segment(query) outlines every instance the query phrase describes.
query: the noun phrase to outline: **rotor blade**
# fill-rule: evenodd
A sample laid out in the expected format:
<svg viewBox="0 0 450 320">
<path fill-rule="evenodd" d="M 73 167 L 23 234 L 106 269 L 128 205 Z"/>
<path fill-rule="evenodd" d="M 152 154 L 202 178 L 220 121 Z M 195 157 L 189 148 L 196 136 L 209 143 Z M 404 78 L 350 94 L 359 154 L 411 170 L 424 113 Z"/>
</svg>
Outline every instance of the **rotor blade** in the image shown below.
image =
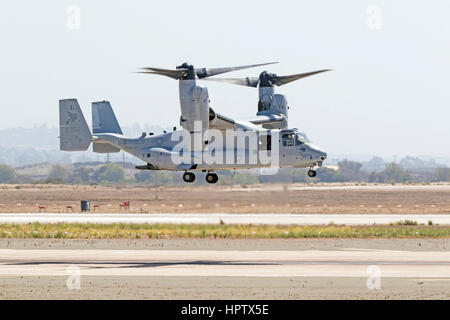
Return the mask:
<svg viewBox="0 0 450 320">
<path fill-rule="evenodd" d="M 150 67 L 146 67 L 144 68 L 140 68 L 146 71 L 140 71 L 137 73 L 153 74 L 157 74 L 169 77 L 177 80 L 182 78 L 186 75 L 187 71 L 186 69 L 179 69 L 175 70 L 163 69 Z"/>
<path fill-rule="evenodd" d="M 232 84 L 247 86 L 252 87 L 257 87 L 259 81 L 259 77 L 248 77 L 244 78 L 211 78 L 203 79 L 203 80 L 220 82 L 224 82 Z"/>
<path fill-rule="evenodd" d="M 325 70 L 320 70 L 311 72 L 298 74 L 283 76 L 274 76 L 270 78 L 270 80 L 274 85 L 281 86 L 296 80 L 327 71 L 332 71 L 329 69 L 323 69 Z"/>
<path fill-rule="evenodd" d="M 201 79 L 228 72 L 240 70 L 250 68 L 267 65 L 278 63 L 279 62 L 269 62 L 271 63 L 267 63 L 250 65 L 231 67 L 219 68 L 205 68 L 195 69 L 197 75 L 199 79 Z"/>
</svg>

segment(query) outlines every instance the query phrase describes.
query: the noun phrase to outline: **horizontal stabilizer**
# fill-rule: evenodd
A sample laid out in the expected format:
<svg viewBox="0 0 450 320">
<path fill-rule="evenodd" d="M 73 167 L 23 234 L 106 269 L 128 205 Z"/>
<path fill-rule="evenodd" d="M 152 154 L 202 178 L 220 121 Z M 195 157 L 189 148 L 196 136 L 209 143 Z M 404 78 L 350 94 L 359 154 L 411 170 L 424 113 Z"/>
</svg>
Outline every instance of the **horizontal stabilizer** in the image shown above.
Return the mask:
<svg viewBox="0 0 450 320">
<path fill-rule="evenodd" d="M 98 143 L 94 142 L 93 145 L 93 152 L 98 153 L 115 153 L 120 152 L 120 149 L 117 148 L 112 145 L 105 143 Z"/>
</svg>

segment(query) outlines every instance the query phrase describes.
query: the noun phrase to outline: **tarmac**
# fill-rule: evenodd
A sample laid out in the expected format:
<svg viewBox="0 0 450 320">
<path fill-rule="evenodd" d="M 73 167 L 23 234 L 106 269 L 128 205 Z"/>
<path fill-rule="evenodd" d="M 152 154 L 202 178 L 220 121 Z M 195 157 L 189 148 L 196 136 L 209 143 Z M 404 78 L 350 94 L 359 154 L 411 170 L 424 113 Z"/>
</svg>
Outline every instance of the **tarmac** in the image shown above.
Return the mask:
<svg viewBox="0 0 450 320">
<path fill-rule="evenodd" d="M 114 223 L 130 223 L 141 224 L 145 223 L 152 224 L 218 224 L 222 222 L 228 224 L 249 224 L 288 225 L 292 224 L 303 225 L 341 224 L 352 225 L 389 224 L 406 220 L 415 221 L 419 224 L 427 224 L 431 220 L 433 224 L 450 225 L 450 214 L 293 214 L 271 213 L 254 214 L 224 213 L 145 213 L 141 214 L 121 213 L 5 213 L 0 215 L 0 223 L 31 223 L 35 222 L 46 223 L 101 223 L 105 224 Z"/>
<path fill-rule="evenodd" d="M 247 299 L 251 298 L 272 299 L 290 298 L 299 299 L 335 298 L 339 299 L 380 298 L 427 298 L 450 299 L 450 250 L 392 250 L 353 248 L 327 248 L 323 250 L 225 250 L 194 250 L 160 249 L 156 250 L 66 249 L 26 249 L 0 249 L 0 297 L 8 299 L 23 298 L 62 298 L 127 299 L 131 298 L 200 299 Z"/>
<path fill-rule="evenodd" d="M 450 299 L 450 241 L 446 239 L 411 239 L 179 239 L 0 239 L 0 299 Z M 66 222 L 95 223 L 206 223 L 253 224 L 386 224 L 408 219 L 419 223 L 450 224 L 450 215 L 444 214 L 403 215 L 392 214 L 170 214 L 24 213 L 0 214 L 0 223 L 27 223 L 34 222 L 49 223 Z"/>
</svg>

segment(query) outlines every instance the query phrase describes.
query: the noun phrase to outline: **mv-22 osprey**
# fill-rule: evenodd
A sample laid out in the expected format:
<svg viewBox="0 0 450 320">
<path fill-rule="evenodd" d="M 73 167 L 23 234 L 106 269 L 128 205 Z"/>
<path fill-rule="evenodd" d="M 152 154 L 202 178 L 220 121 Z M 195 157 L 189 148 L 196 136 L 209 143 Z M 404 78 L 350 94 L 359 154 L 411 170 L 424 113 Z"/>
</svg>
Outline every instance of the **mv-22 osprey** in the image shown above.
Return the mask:
<svg viewBox="0 0 450 320">
<path fill-rule="evenodd" d="M 206 172 L 206 182 L 215 184 L 219 177 L 212 171 L 223 170 L 261 168 L 273 166 L 282 167 L 302 167 L 309 168 L 308 175 L 312 177 L 316 176 L 315 166 L 321 166 L 327 156 L 325 152 L 311 143 L 303 132 L 295 128 L 288 130 L 288 105 L 285 96 L 274 92 L 274 87 L 283 85 L 296 80 L 329 70 L 323 70 L 286 76 L 280 76 L 264 71 L 257 77 L 222 79 L 209 77 L 232 71 L 265 65 L 272 63 L 223 68 L 195 68 L 187 62 L 173 70 L 154 68 L 143 68 L 139 73 L 163 75 L 179 81 L 179 98 L 181 110 L 180 124 L 184 130 L 178 130 L 178 138 L 181 131 L 187 137 L 200 137 L 201 143 L 191 142 L 180 149 L 180 140 L 173 138 L 175 131 L 157 135 L 143 133 L 139 138 L 129 138 L 124 136 L 109 102 L 105 101 L 92 103 L 92 134 L 76 99 L 64 99 L 59 101 L 60 125 L 60 150 L 65 151 L 85 151 L 93 142 L 93 151 L 99 153 L 111 153 L 123 150 L 144 161 L 147 165 L 137 166 L 135 169 L 184 171 L 183 178 L 185 182 L 192 183 L 195 179 L 194 171 Z M 219 81 L 258 88 L 259 92 L 258 109 L 256 117 L 247 121 L 233 120 L 214 111 L 209 105 L 210 101 L 207 88 L 196 85 L 198 79 Z M 237 137 L 226 136 L 230 131 L 236 133 L 254 134 L 256 142 L 252 147 L 248 141 L 238 147 L 233 143 Z M 250 155 L 255 152 L 264 152 L 277 161 L 269 163 L 258 156 L 255 158 Z M 228 139 L 226 143 L 214 143 L 217 137 L 217 132 L 222 132 Z M 213 138 L 201 133 L 214 130 L 216 134 Z M 218 161 L 216 157 L 210 156 L 224 153 L 223 161 Z M 204 161 L 211 158 L 215 161 Z"/>
</svg>

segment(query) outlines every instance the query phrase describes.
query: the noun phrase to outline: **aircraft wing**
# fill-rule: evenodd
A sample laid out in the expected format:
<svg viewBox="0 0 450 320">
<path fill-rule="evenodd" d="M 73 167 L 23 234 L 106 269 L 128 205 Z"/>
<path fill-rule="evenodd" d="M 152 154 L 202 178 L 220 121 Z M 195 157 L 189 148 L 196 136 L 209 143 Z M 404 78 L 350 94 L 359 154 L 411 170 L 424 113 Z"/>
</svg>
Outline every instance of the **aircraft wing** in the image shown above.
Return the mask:
<svg viewBox="0 0 450 320">
<path fill-rule="evenodd" d="M 214 124 L 210 125 L 210 129 L 211 128 L 222 130 L 229 129 L 234 129 L 235 127 L 235 121 L 232 119 L 222 115 L 218 113 L 216 113 L 216 120 Z"/>
<path fill-rule="evenodd" d="M 257 128 L 254 123 L 252 123 L 248 121 L 237 121 L 228 117 L 225 116 L 218 113 L 215 113 L 216 117 L 214 122 L 209 124 L 209 128 L 213 129 L 224 130 L 228 129 L 235 130 L 239 129 L 248 130 L 253 130 L 257 129 Z"/>
<path fill-rule="evenodd" d="M 269 114 L 265 115 L 261 115 L 257 116 L 256 117 L 249 120 L 246 120 L 256 125 L 260 125 L 272 123 L 280 123 L 284 121 L 285 119 L 285 117 L 283 115 L 279 114 Z"/>
</svg>

